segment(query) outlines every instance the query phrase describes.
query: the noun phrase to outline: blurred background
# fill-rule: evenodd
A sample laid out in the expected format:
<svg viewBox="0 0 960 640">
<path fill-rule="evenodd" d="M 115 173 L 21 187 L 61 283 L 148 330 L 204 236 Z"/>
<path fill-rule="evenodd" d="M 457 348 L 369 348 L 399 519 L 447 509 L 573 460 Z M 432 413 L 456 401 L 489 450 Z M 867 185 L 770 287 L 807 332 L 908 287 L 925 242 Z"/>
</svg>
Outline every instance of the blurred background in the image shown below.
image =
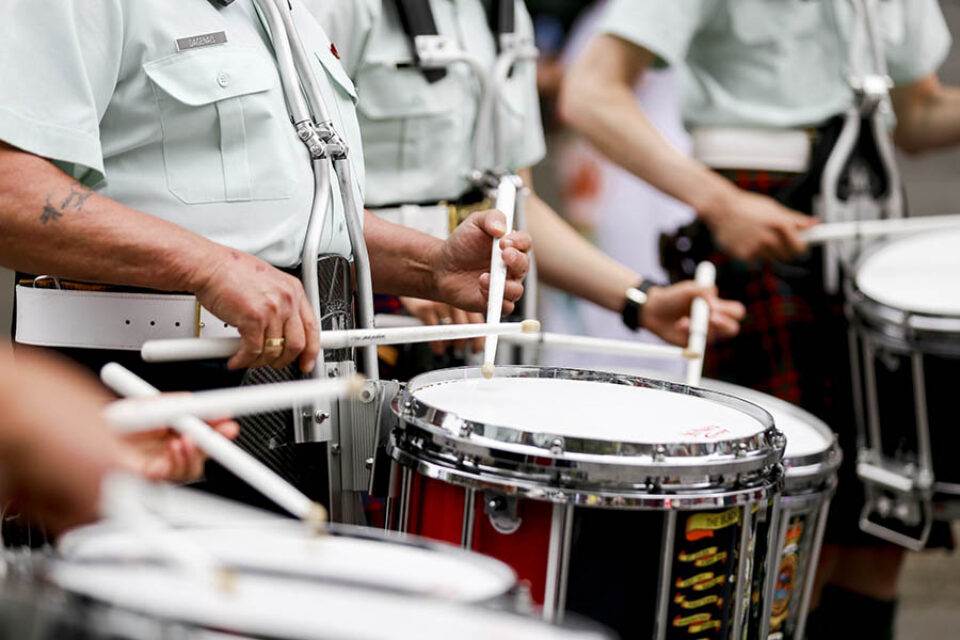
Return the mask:
<svg viewBox="0 0 960 640">
<path fill-rule="evenodd" d="M 589 27 L 574 28 L 594 3 L 581 0 L 526 0 L 537 26 L 538 44 L 543 54 L 540 77 L 545 119 L 549 133 L 549 155 L 534 174 L 538 193 L 582 231 L 615 255 L 624 247 L 608 246 L 618 239 L 603 237 L 602 216 L 607 215 L 656 217 L 666 227 L 674 226 L 690 214 L 680 205 L 653 194 L 641 183 L 606 165 L 588 147 L 556 122 L 553 98 L 563 75 L 565 55 L 568 59 L 589 37 Z M 911 554 L 906 569 L 898 626 L 898 638 L 921 640 L 960 637 L 960 555 L 943 552 Z M 917 157 L 899 156 L 911 213 L 917 216 L 960 212 L 955 200 L 960 192 L 960 149 Z M 551 329 L 591 333 L 593 322 L 610 323 L 616 332 L 620 320 L 607 312 L 546 289 L 540 293 Z M 666 136 L 681 148 L 686 142 L 675 111 L 672 79 L 669 75 L 652 79 L 649 86 L 638 90 L 641 101 Z M 647 225 L 643 225 L 645 236 L 629 238 L 632 267 L 656 278 L 655 239 Z M 8 336 L 11 321 L 13 276 L 9 271 L 0 269 L 0 330 Z M 950 56 L 939 72 L 944 83 L 960 85 L 960 45 L 955 43 Z M 960 0 L 943 0 L 941 4 L 955 38 L 960 40 Z M 647 206 L 633 205 L 637 202 L 652 203 Z"/>
</svg>

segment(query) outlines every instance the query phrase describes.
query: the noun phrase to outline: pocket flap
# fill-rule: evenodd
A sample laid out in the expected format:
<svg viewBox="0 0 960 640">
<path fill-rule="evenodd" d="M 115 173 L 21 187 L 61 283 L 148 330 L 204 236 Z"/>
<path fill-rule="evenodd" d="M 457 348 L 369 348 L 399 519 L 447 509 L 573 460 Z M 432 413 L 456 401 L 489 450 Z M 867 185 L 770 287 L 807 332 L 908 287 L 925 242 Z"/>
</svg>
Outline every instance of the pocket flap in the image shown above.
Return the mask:
<svg viewBox="0 0 960 640">
<path fill-rule="evenodd" d="M 329 77 L 347 93 L 356 104 L 358 97 L 356 89 L 339 60 L 337 60 L 329 49 L 325 49 L 321 47 L 315 50 L 315 55 Z"/>
<path fill-rule="evenodd" d="M 277 81 L 277 72 L 271 60 L 255 49 L 239 47 L 218 47 L 178 53 L 158 60 L 145 63 L 143 69 L 152 82 L 169 95 L 182 103 L 193 106 L 199 106 L 234 97 L 271 90 Z"/>
<path fill-rule="evenodd" d="M 447 77 L 436 83 L 428 83 L 420 70 L 414 67 L 401 69 L 389 64 L 375 64 L 364 68 L 360 73 L 357 81 L 361 97 L 358 108 L 364 115 L 372 120 L 377 120 L 434 115 L 445 113 L 457 108 L 457 102 L 465 93 L 447 84 L 458 80 L 452 73 L 448 73 Z"/>
</svg>

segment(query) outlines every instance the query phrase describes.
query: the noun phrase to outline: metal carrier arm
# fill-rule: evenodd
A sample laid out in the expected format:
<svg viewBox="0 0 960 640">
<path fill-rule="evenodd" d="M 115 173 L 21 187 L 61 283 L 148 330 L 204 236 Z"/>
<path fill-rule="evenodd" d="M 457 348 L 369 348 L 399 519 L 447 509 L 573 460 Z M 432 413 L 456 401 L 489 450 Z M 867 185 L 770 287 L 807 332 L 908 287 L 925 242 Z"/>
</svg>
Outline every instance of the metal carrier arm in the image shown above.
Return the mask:
<svg viewBox="0 0 960 640">
<path fill-rule="evenodd" d="M 373 328 L 373 292 L 370 265 L 362 230 L 362 205 L 358 202 L 349 158 L 350 149 L 336 131 L 323 100 L 323 95 L 296 26 L 291 6 L 286 0 L 253 0 L 268 27 L 275 51 L 280 77 L 293 124 L 299 137 L 309 151 L 315 182 L 314 198 L 301 257 L 304 289 L 317 318 L 322 318 L 320 283 L 317 265 L 323 232 L 333 204 L 331 170 L 336 174 L 353 256 L 357 286 L 356 314 L 358 327 Z M 304 419 L 295 421 L 295 437 L 298 442 L 330 441 L 328 452 L 331 496 L 331 514 L 334 520 L 356 521 L 351 493 L 366 484 L 363 461 L 372 457 L 374 427 L 366 419 L 368 412 L 354 406 L 358 402 L 340 403 L 319 402 L 294 413 Z M 363 347 L 364 369 L 369 378 L 378 378 L 376 347 Z M 316 377 L 351 373 L 324 366 L 322 351 L 312 375 Z"/>
<path fill-rule="evenodd" d="M 854 103 L 845 111 L 842 130 L 830 154 L 821 177 L 820 194 L 814 211 L 824 222 L 840 222 L 877 218 L 898 218 L 903 216 L 903 203 L 900 188 L 900 174 L 886 124 L 892 109 L 889 94 L 892 82 L 888 75 L 882 41 L 876 19 L 876 0 L 849 0 L 854 19 L 850 35 L 848 55 L 848 82 L 854 94 Z M 870 193 L 869 184 L 854 184 L 858 192 L 849 194 L 846 202 L 840 199 L 839 188 L 845 170 L 861 136 L 864 125 L 870 128 L 886 179 L 887 193 L 877 200 Z M 839 292 L 841 264 L 851 256 L 843 256 L 843 246 L 830 244 L 824 247 L 824 286 L 829 293 Z M 864 49 L 869 59 L 869 65 L 864 62 Z M 839 20 L 835 20 L 839 37 Z"/>
</svg>

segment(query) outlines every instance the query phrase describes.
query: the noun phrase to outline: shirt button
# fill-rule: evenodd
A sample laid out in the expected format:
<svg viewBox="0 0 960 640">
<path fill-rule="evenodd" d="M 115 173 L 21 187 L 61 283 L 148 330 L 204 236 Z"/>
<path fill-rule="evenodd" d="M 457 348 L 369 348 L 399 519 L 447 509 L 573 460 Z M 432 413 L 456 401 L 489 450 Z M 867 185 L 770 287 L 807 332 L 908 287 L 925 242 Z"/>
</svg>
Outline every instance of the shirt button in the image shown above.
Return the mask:
<svg viewBox="0 0 960 640">
<path fill-rule="evenodd" d="M 217 76 L 217 82 L 219 86 L 225 88 L 229 85 L 230 81 L 230 75 L 225 72 L 220 72 Z"/>
</svg>

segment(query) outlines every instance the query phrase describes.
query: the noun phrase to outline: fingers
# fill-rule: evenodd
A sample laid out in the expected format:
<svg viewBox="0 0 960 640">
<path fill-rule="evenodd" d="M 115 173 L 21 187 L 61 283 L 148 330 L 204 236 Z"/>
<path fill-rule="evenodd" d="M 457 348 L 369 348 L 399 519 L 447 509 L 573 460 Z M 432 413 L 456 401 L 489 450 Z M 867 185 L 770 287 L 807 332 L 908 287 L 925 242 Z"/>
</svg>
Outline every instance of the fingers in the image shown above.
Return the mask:
<svg viewBox="0 0 960 640">
<path fill-rule="evenodd" d="M 470 322 L 469 315 L 467 312 L 457 308 L 451 308 L 452 318 L 452 322 L 459 324 L 466 324 Z M 453 346 L 454 350 L 462 352 L 467 348 L 467 339 L 453 340 Z"/>
<path fill-rule="evenodd" d="M 739 322 L 732 318 L 722 313 L 713 313 L 710 318 L 710 325 L 709 332 L 719 338 L 730 338 L 735 336 L 739 333 L 740 327 Z"/>
<path fill-rule="evenodd" d="M 255 320 L 246 326 L 238 327 L 241 337 L 241 347 L 239 351 L 229 359 L 227 364 L 229 369 L 239 369 L 251 367 L 259 360 L 264 348 L 265 336 L 264 334 L 265 326 Z"/>
<path fill-rule="evenodd" d="M 501 242 L 502 253 L 502 257 L 504 264 L 507 268 L 507 278 L 514 279 L 522 280 L 526 275 L 529 269 L 529 255 L 512 246 L 503 249 L 503 243 L 505 240 Z"/>
<path fill-rule="evenodd" d="M 305 346 L 299 358 L 299 367 L 303 373 L 308 374 L 314 370 L 321 347 L 320 324 L 305 294 L 301 298 L 299 313 L 305 337 Z"/>
<path fill-rule="evenodd" d="M 277 368 L 284 368 L 293 362 L 302 352 L 306 345 L 306 337 L 299 312 L 289 318 L 283 328 L 283 334 L 284 342 L 281 355 L 272 365 Z"/>
<path fill-rule="evenodd" d="M 471 345 L 471 351 L 475 354 L 482 352 L 484 347 L 485 339 L 481 337 L 474 338 L 470 341 Z M 467 313 L 467 322 L 478 324 L 485 322 L 485 318 L 480 313 Z"/>
<path fill-rule="evenodd" d="M 472 214 L 468 220 L 473 222 L 489 235 L 495 238 L 500 238 L 507 234 L 506 221 L 506 217 L 502 212 L 492 209 Z"/>
<path fill-rule="evenodd" d="M 533 246 L 533 240 L 529 233 L 525 231 L 516 231 L 509 234 L 501 240 L 501 247 L 511 247 L 523 252 L 529 252 Z"/>
</svg>

